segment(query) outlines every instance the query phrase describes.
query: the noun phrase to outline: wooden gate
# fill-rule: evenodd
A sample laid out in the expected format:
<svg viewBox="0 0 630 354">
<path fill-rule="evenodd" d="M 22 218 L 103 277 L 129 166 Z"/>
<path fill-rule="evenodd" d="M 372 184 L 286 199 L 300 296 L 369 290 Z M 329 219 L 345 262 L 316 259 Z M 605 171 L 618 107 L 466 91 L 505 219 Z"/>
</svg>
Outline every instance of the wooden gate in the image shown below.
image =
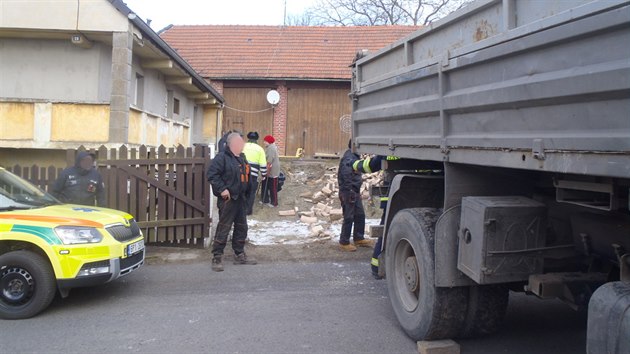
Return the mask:
<svg viewBox="0 0 630 354">
<path fill-rule="evenodd" d="M 327 87 L 323 88 L 295 87 L 288 90 L 286 150 L 288 154 L 293 154 L 299 147 L 303 148 L 307 156 L 312 156 L 316 153 L 334 153 L 343 152 L 347 147 L 348 139 L 352 136 L 348 133 L 344 133 L 340 127 L 340 117 L 351 114 L 351 102 L 348 98 L 349 88 L 335 88 Z"/>
<path fill-rule="evenodd" d="M 97 150 L 89 151 L 97 155 L 98 169 L 104 180 L 108 207 L 127 212 L 134 216 L 143 232 L 146 243 L 153 243 L 204 247 L 204 241 L 209 239 L 212 219 L 211 209 L 210 186 L 205 177 L 205 171 L 210 161 L 211 153 L 207 146 L 198 146 L 194 148 L 180 147 L 166 149 L 163 145 L 156 149 L 142 146 L 138 149 L 122 146 L 117 149 L 108 149 L 103 146 Z M 43 167 L 33 166 L 29 168 L 15 166 L 10 170 L 44 189 L 49 189 L 60 171 L 58 166 Z M 76 154 L 84 148 L 67 150 L 67 165 L 74 165 Z"/>
</svg>

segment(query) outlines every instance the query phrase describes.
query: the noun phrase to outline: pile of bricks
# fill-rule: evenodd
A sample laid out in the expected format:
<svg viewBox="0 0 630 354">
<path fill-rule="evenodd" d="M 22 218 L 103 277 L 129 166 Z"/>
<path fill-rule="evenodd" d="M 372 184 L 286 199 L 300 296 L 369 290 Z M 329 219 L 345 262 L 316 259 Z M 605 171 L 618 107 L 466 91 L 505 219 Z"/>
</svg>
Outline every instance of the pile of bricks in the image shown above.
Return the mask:
<svg viewBox="0 0 630 354">
<path fill-rule="evenodd" d="M 337 167 L 332 167 L 327 169 L 327 173 L 317 180 L 307 182 L 307 186 L 311 187 L 312 191 L 307 191 L 299 195 L 300 198 L 312 205 L 309 210 L 301 211 L 296 207 L 291 210 L 282 210 L 278 212 L 280 216 L 295 217 L 299 217 L 299 221 L 309 225 L 310 236 L 319 238 L 323 240 L 331 239 L 330 225 L 334 223 L 340 223 L 343 217 L 342 209 L 333 207 L 333 204 L 338 203 Z M 362 175 L 363 182 L 360 191 L 363 199 L 369 199 L 371 186 L 382 183 L 382 176 L 380 172 Z"/>
</svg>

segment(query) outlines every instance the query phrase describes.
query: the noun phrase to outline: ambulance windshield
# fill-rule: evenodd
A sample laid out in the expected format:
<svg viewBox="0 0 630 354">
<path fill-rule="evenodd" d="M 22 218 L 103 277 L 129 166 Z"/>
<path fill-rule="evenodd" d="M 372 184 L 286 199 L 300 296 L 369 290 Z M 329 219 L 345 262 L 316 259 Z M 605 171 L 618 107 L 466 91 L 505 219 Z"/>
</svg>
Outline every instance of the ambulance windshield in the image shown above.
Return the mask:
<svg viewBox="0 0 630 354">
<path fill-rule="evenodd" d="M 0 167 L 0 211 L 20 209 L 27 209 L 41 207 L 61 203 L 47 193 L 41 190 L 25 180 Z"/>
</svg>

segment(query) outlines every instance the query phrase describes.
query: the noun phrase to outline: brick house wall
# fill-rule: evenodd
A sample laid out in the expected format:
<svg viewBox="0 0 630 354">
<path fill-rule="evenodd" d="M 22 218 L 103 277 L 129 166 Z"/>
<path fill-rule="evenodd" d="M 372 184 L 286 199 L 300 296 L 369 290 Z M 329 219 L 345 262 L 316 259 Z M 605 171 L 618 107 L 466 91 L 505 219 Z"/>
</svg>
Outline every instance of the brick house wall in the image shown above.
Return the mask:
<svg viewBox="0 0 630 354">
<path fill-rule="evenodd" d="M 274 109 L 273 122 L 273 135 L 276 140 L 276 144 L 281 155 L 285 155 L 292 152 L 286 152 L 287 119 L 288 97 L 288 92 L 286 84 L 283 83 L 278 86 L 277 90 L 280 95 L 280 100 Z"/>
</svg>

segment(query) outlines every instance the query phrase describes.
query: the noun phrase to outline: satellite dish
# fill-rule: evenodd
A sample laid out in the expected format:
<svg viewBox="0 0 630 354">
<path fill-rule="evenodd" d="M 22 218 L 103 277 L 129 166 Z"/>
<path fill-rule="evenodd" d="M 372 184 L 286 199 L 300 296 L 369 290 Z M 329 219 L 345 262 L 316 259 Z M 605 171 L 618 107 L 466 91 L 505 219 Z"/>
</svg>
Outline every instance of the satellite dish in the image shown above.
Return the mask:
<svg viewBox="0 0 630 354">
<path fill-rule="evenodd" d="M 267 97 L 267 101 L 272 105 L 275 105 L 279 103 L 280 99 L 280 94 L 275 90 L 270 90 L 267 94 L 266 99 Z"/>
<path fill-rule="evenodd" d="M 352 122 L 351 115 L 347 114 L 342 116 L 341 116 L 339 120 L 340 128 L 343 133 L 350 134 L 352 131 Z"/>
</svg>

